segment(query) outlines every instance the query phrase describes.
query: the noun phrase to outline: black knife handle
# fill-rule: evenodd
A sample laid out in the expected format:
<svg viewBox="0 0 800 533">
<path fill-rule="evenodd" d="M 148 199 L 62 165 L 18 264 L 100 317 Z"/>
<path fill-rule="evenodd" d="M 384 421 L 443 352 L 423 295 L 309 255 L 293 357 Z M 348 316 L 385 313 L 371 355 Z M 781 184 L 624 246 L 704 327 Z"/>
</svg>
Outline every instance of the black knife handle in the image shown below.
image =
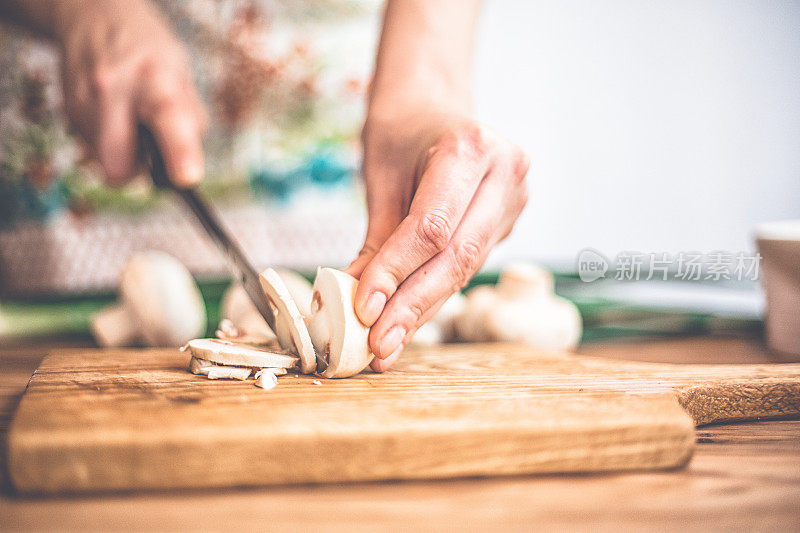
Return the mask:
<svg viewBox="0 0 800 533">
<path fill-rule="evenodd" d="M 160 188 L 171 189 L 175 189 L 169 177 L 161 151 L 158 146 L 155 136 L 145 125 L 139 125 L 137 134 L 138 140 L 138 154 L 139 158 L 145 165 L 148 170 L 155 185 Z"/>
<path fill-rule="evenodd" d="M 266 296 L 260 286 L 258 274 L 240 248 L 223 226 L 221 220 L 214 210 L 201 198 L 196 189 L 175 187 L 170 179 L 164 162 L 162 153 L 152 132 L 145 125 L 139 125 L 137 133 L 138 137 L 138 157 L 148 170 L 155 185 L 160 188 L 174 191 L 191 210 L 208 235 L 221 251 L 234 280 L 241 283 L 255 306 L 270 327 L 275 331 L 275 318 Z"/>
</svg>

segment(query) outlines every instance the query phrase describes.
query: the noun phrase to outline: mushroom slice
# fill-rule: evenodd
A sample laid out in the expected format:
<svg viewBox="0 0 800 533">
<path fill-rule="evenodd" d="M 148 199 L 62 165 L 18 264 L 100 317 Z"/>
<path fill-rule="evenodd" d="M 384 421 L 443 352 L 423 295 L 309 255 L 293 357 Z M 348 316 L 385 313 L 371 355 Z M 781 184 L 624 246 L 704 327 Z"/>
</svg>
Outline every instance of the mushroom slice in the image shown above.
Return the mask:
<svg viewBox="0 0 800 533">
<path fill-rule="evenodd" d="M 313 373 L 317 366 L 317 360 L 315 350 L 304 319 L 282 279 L 274 269 L 268 268 L 259 275 L 262 288 L 267 295 L 275 315 L 276 334 L 281 347 L 300 356 L 300 370 L 304 373 Z"/>
<path fill-rule="evenodd" d="M 227 319 L 222 319 L 219 324 L 215 336 L 219 339 L 241 344 L 244 344 L 268 350 L 273 349 L 279 351 L 280 347 L 275 336 L 272 333 L 270 337 L 258 335 L 251 335 L 235 326 L 231 320 Z"/>
<path fill-rule="evenodd" d="M 253 370 L 249 368 L 229 366 L 215 365 L 208 368 L 208 371 L 207 375 L 208 379 L 235 379 L 245 381 L 251 374 Z"/>
<path fill-rule="evenodd" d="M 330 268 L 319 268 L 313 287 L 313 295 L 308 328 L 317 353 L 324 357 L 325 361 L 317 370 L 322 377 L 330 378 L 349 377 L 360 372 L 369 364 L 373 357 L 368 344 L 369 328 L 360 322 L 354 312 L 354 297 L 358 283 L 356 279 L 346 273 Z"/>
<path fill-rule="evenodd" d="M 190 360 L 189 370 L 192 374 L 199 375 L 207 375 L 210 368 L 215 365 L 212 362 L 198 358 L 193 356 Z"/>
<path fill-rule="evenodd" d="M 256 380 L 264 373 L 270 373 L 276 376 L 287 375 L 287 369 L 283 368 L 261 368 L 257 370 L 254 376 Z"/>
<path fill-rule="evenodd" d="M 225 292 L 222 298 L 220 306 L 221 317 L 230 321 L 235 327 L 239 334 L 259 338 L 263 338 L 265 343 L 277 340 L 274 334 L 252 302 L 241 284 L 233 283 Z"/>
<path fill-rule="evenodd" d="M 298 360 L 296 356 L 267 351 L 252 346 L 237 344 L 228 341 L 217 339 L 196 339 L 189 342 L 186 347 L 194 357 L 222 365 L 227 365 L 249 367 L 292 368 L 297 365 Z"/>
<path fill-rule="evenodd" d="M 277 267 L 275 270 L 283 282 L 301 314 L 305 317 L 310 315 L 310 308 L 312 297 L 312 285 L 307 279 L 297 272 L 286 268 Z"/>
</svg>

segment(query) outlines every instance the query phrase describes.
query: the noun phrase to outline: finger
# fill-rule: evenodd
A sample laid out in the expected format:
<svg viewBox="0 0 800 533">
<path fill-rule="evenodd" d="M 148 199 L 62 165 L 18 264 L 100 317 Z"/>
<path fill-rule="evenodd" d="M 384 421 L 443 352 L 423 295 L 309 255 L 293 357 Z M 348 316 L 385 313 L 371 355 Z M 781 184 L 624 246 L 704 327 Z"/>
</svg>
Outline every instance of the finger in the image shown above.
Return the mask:
<svg viewBox="0 0 800 533">
<path fill-rule="evenodd" d="M 202 149 L 201 118 L 187 99 L 186 93 L 178 89 L 174 81 L 167 79 L 152 78 L 149 85 L 139 97 L 139 119 L 151 129 L 162 152 L 169 177 L 176 186 L 183 187 L 191 187 L 200 181 L 204 172 L 204 162 Z"/>
<path fill-rule="evenodd" d="M 435 255 L 445 249 L 485 174 L 487 165 L 477 150 L 467 153 L 462 149 L 444 145 L 432 154 L 428 167 L 424 171 L 408 214 L 363 270 L 355 301 L 356 312 L 363 323 L 370 327 L 380 315 L 384 306 L 375 303 L 386 302 L 394 294 L 400 284 L 413 272 Z"/>
<path fill-rule="evenodd" d="M 433 315 L 431 310 L 465 285 L 483 264 L 491 248 L 507 234 L 525 204 L 527 187 L 505 187 L 488 177 L 481 186 L 465 217 L 447 247 L 409 277 L 387 303 L 380 317 L 371 328 L 369 338 L 371 348 L 377 357 L 384 358 L 408 343 L 411 337 L 408 333 L 415 330 Z"/>
<path fill-rule="evenodd" d="M 135 174 L 135 141 L 133 109 L 128 98 L 121 96 L 103 100 L 99 103 L 100 115 L 94 140 L 95 151 L 109 183 L 116 186 L 123 184 Z"/>
<path fill-rule="evenodd" d="M 374 358 L 370 365 L 375 372 L 384 372 L 392 367 L 402 354 L 406 346 L 410 343 L 420 326 L 438 313 L 439 309 L 443 306 L 449 297 L 448 295 L 428 309 L 420 322 L 419 326 L 410 329 L 402 341 L 401 346 L 390 355 L 384 359 L 377 357 Z"/>
<path fill-rule="evenodd" d="M 94 108 L 89 106 L 89 86 L 88 82 L 84 76 L 76 76 L 66 65 L 62 65 L 62 73 L 64 97 L 64 107 L 65 113 L 71 127 L 70 129 L 72 133 L 77 133 L 91 148 L 93 154 L 95 146 L 91 145 L 94 134 L 92 126 L 93 120 L 92 113 L 86 111 Z"/>
<path fill-rule="evenodd" d="M 355 260 L 352 261 L 343 271 L 358 279 L 360 278 L 361 274 L 366 266 L 372 259 L 377 251 L 374 245 L 371 244 L 369 239 L 366 239 L 364 244 Z"/>
<path fill-rule="evenodd" d="M 201 134 L 207 133 L 210 119 L 207 111 L 191 79 L 188 79 L 184 81 L 183 87 L 184 93 L 188 95 L 189 103 L 196 117 L 198 128 Z"/>
<path fill-rule="evenodd" d="M 385 359 L 381 359 L 377 358 L 373 359 L 370 365 L 373 371 L 378 373 L 382 373 L 386 371 L 393 366 L 400 356 L 402 352 L 402 349 L 397 349 L 395 353 L 392 354 Z"/>
</svg>

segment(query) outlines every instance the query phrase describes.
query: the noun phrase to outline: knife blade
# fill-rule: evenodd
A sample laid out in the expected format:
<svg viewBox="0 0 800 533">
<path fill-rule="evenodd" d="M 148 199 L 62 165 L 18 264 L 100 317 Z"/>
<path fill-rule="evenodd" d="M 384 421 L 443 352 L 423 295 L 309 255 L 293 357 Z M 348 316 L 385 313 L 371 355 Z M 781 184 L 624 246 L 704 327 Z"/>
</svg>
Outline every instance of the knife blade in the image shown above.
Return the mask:
<svg viewBox="0 0 800 533">
<path fill-rule="evenodd" d="M 187 205 L 213 242 L 217 245 L 226 260 L 227 266 L 234 280 L 240 282 L 253 304 L 272 330 L 276 332 L 275 317 L 268 299 L 261 287 L 258 274 L 242 250 L 223 225 L 218 215 L 194 188 L 176 188 L 169 179 L 162 155 L 152 132 L 147 127 L 139 125 L 138 131 L 139 153 L 157 187 L 171 190 Z"/>
</svg>

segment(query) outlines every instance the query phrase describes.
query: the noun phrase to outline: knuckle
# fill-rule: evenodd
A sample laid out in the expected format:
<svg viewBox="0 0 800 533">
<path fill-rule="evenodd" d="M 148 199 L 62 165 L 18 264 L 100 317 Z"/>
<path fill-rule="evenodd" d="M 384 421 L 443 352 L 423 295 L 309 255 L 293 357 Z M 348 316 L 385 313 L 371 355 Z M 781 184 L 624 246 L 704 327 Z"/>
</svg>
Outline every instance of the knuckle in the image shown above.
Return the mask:
<svg viewBox="0 0 800 533">
<path fill-rule="evenodd" d="M 425 314 L 426 310 L 426 306 L 421 302 L 414 301 L 407 304 L 407 308 L 412 319 L 410 325 L 415 326 L 421 322 Z"/>
<path fill-rule="evenodd" d="M 182 79 L 180 74 L 166 65 L 150 61 L 145 64 L 141 70 L 141 76 L 146 86 L 150 92 L 158 97 L 164 97 L 169 98 L 181 95 L 182 91 Z"/>
<path fill-rule="evenodd" d="M 515 212 L 517 216 L 523 211 L 528 202 L 529 198 L 529 191 L 528 187 L 523 186 L 515 196 Z"/>
<path fill-rule="evenodd" d="M 182 116 L 184 112 L 182 105 L 176 97 L 166 93 L 160 93 L 155 95 L 142 105 L 142 114 L 151 120 L 155 120 L 159 117 L 169 124 L 180 124 L 175 119 Z"/>
<path fill-rule="evenodd" d="M 438 143 L 438 149 L 447 155 L 462 158 L 479 161 L 484 160 L 487 156 L 489 148 L 488 136 L 484 127 L 475 123 L 468 123 L 458 127 L 443 136 Z"/>
<path fill-rule="evenodd" d="M 457 281 L 460 288 L 466 285 L 480 266 L 481 248 L 477 240 L 467 239 L 459 244 L 455 249 L 453 259 Z"/>
<path fill-rule="evenodd" d="M 523 150 L 515 146 L 512 157 L 513 172 L 518 181 L 524 181 L 530 167 L 530 156 Z"/>
<path fill-rule="evenodd" d="M 420 221 L 417 231 L 418 237 L 425 246 L 433 249 L 437 252 L 443 251 L 449 242 L 452 235 L 452 230 L 447 217 L 441 213 L 432 211 L 425 214 Z"/>
<path fill-rule="evenodd" d="M 358 254 L 359 257 L 367 255 L 373 255 L 378 251 L 375 247 L 368 243 L 365 243 L 360 250 Z"/>
</svg>

